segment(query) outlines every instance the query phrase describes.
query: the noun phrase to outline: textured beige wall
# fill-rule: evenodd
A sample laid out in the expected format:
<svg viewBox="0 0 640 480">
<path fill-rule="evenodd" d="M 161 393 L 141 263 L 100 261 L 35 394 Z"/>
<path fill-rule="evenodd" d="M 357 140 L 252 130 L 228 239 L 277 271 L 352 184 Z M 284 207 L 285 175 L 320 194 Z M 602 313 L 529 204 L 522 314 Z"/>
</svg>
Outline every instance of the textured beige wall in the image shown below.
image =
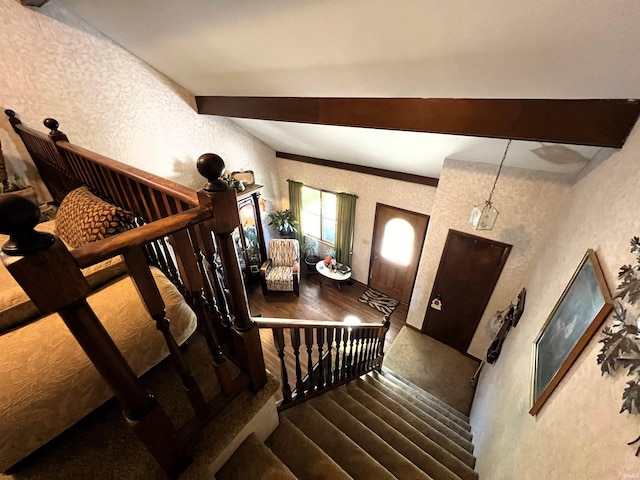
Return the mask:
<svg viewBox="0 0 640 480">
<path fill-rule="evenodd" d="M 336 192 L 348 192 L 358 196 L 356 211 L 356 222 L 354 234 L 353 277 L 360 282 L 367 284 L 372 235 L 375 216 L 376 202 L 425 214 L 430 214 L 436 188 L 358 173 L 282 159 L 278 159 L 280 186 L 283 207 L 288 207 L 288 179 L 299 181 L 310 186 Z"/>
<path fill-rule="evenodd" d="M 483 203 L 488 195 L 496 175 L 497 166 L 446 159 L 442 172 L 432 212 L 431 220 L 407 321 L 418 328 L 422 327 L 431 291 L 449 229 L 456 230 L 511 244 L 513 247 L 468 351 L 476 357 L 482 357 L 491 340 L 484 326 L 497 310 L 504 309 L 517 296 L 530 265 L 541 249 L 560 204 L 569 188 L 567 183 L 542 172 L 504 167 L 492 199 L 500 213 L 493 231 L 474 231 L 468 223 L 472 205 Z"/>
<path fill-rule="evenodd" d="M 72 142 L 119 160 L 166 177 L 174 177 L 181 182 L 197 188 L 202 184 L 202 180 L 195 172 L 195 159 L 204 152 L 216 152 L 225 159 L 229 171 L 242 168 L 255 170 L 257 182 L 266 184 L 265 197 L 272 200 L 281 197 L 275 177 L 276 165 L 274 151 L 226 119 L 197 115 L 191 94 L 52 1 L 41 9 L 27 9 L 14 0 L 0 0 L 0 107 L 14 109 L 25 123 L 46 132 L 41 121 L 48 116 L 56 117 Z M 0 114 L 0 139 L 10 170 L 34 180 L 38 177 L 32 165 L 28 166 L 21 160 L 28 157 L 18 138 L 14 134 L 4 114 Z"/>
<path fill-rule="evenodd" d="M 624 445 L 640 435 L 640 417 L 618 414 L 627 377 L 624 373 L 613 377 L 601 376 L 596 360 L 601 334 L 596 334 L 535 418 L 527 414 L 530 407 L 531 349 L 532 343 L 571 277 L 587 248 L 595 249 L 611 292 L 617 287 L 617 272 L 620 265 L 635 261 L 629 251 L 629 239 L 640 233 L 640 198 L 638 160 L 640 156 L 640 123 L 635 128 L 621 151 L 591 170 L 573 187 L 566 207 L 556 212 L 559 221 L 538 257 L 526 283 L 528 290 L 526 310 L 517 328 L 510 332 L 496 366 L 486 366 L 481 375 L 471 415 L 478 472 L 483 479 L 609 479 L 640 478 L 640 459 L 634 456 L 636 447 Z"/>
</svg>

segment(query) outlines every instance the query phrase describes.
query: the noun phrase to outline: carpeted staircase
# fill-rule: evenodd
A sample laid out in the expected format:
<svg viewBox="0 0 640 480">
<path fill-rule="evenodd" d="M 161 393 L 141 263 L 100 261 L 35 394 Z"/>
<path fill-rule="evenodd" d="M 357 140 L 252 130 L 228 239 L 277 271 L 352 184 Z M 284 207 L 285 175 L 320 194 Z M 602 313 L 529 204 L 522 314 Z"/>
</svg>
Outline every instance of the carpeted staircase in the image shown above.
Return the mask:
<svg viewBox="0 0 640 480">
<path fill-rule="evenodd" d="M 253 435 L 249 436 L 216 475 L 216 480 L 257 479 L 427 479 L 442 480 L 457 479 L 470 480 L 479 478 L 474 470 L 475 461 L 468 418 L 443 402 L 389 370 L 384 368 L 382 373 L 372 372 L 354 381 L 280 413 L 280 424 L 264 444 Z"/>
</svg>

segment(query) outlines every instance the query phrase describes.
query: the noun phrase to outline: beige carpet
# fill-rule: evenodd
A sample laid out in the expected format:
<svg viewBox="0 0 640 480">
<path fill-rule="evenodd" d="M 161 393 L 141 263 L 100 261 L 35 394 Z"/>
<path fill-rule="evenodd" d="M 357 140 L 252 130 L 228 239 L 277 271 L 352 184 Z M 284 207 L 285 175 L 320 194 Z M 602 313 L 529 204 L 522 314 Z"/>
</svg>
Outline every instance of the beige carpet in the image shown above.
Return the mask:
<svg viewBox="0 0 640 480">
<path fill-rule="evenodd" d="M 405 326 L 399 333 L 385 356 L 384 365 L 418 386 L 440 399 L 465 415 L 469 414 L 475 390 L 469 383 L 478 366 L 479 362 L 430 337 Z"/>
<path fill-rule="evenodd" d="M 478 480 L 473 453 L 471 427 L 460 413 L 416 387 L 387 371 L 383 373 L 371 372 L 351 382 L 281 412 L 280 417 L 281 423 L 264 444 L 250 436 L 216 475 L 217 480 L 261 479 L 340 480 L 402 479 L 421 480 Z"/>
<path fill-rule="evenodd" d="M 10 474 L 0 474 L 0 480 L 132 479 L 162 479 L 166 477 L 152 457 L 124 421 L 117 401 L 111 399 L 79 422 L 29 456 L 12 469 Z M 212 421 L 191 445 L 190 452 L 195 459 L 189 470 L 206 469 L 207 462 L 216 457 L 229 440 L 243 428 L 246 423 L 279 388 L 279 381 L 269 373 L 269 383 L 256 396 L 246 389 Z M 142 383 L 150 391 L 154 393 L 174 423 L 180 426 L 192 413 L 178 377 L 168 357 L 142 377 Z M 186 355 L 196 378 L 200 379 L 200 384 L 206 399 L 210 399 L 221 390 L 212 373 L 211 356 L 202 337 L 196 333 L 191 339 Z M 239 374 L 239 370 L 230 364 L 233 378 Z M 188 478 L 203 478 L 202 474 Z"/>
</svg>

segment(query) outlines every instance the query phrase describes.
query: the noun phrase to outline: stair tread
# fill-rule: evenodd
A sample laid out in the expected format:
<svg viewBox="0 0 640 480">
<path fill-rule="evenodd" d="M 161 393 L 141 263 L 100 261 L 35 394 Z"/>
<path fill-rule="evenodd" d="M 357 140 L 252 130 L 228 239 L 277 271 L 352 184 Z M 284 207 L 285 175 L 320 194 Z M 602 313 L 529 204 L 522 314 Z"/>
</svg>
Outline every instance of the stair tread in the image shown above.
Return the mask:
<svg viewBox="0 0 640 480">
<path fill-rule="evenodd" d="M 475 457 L 467 450 L 451 439 L 434 429 L 408 410 L 387 398 L 377 398 L 373 396 L 354 382 L 346 386 L 348 394 L 370 411 L 383 418 L 394 427 L 410 438 L 423 449 L 460 476 L 470 472 L 465 467 L 460 467 L 460 463 L 472 472 L 475 465 Z M 452 460 L 449 455 L 453 456 Z"/>
<path fill-rule="evenodd" d="M 296 476 L 278 458 L 272 451 L 252 433 L 240 446 L 227 462 L 215 475 L 218 480 L 236 480 L 242 478 L 247 478 L 247 466 L 251 464 L 251 478 L 255 480 L 265 479 L 274 480 L 296 480 Z"/>
<path fill-rule="evenodd" d="M 420 394 L 420 392 L 411 387 L 404 385 L 400 385 L 392 380 L 387 376 L 371 372 L 368 376 L 379 382 L 386 387 L 402 396 L 417 407 L 438 419 L 444 424 L 456 431 L 462 434 L 466 438 L 471 439 L 471 425 L 453 414 L 447 410 L 443 410 L 439 404 L 435 404 L 428 399 L 424 399 Z"/>
<path fill-rule="evenodd" d="M 265 443 L 275 454 L 300 480 L 342 479 L 349 480 L 353 478 L 297 427 L 282 415 L 278 428 L 272 434 Z"/>
<path fill-rule="evenodd" d="M 406 478 L 431 480 L 431 478 L 392 446 L 335 402 L 330 396 L 323 395 L 308 401 L 312 406 L 353 441 L 373 457 L 397 478 Z"/>
<path fill-rule="evenodd" d="M 346 388 L 342 387 L 333 391 L 328 394 L 335 402 L 374 432 L 381 438 L 430 476 L 439 480 L 452 479 L 457 480 L 461 478 L 470 479 L 475 478 L 474 473 L 468 466 L 407 423 L 390 410 L 383 412 L 381 408 L 372 411 L 349 394 Z"/>
<path fill-rule="evenodd" d="M 295 425 L 316 444 L 321 448 L 350 475 L 356 480 L 385 479 L 393 480 L 395 477 L 378 462 L 306 402 L 283 412 L 282 415 Z"/>
<path fill-rule="evenodd" d="M 452 429 L 437 418 L 418 407 L 401 395 L 394 391 L 386 387 L 376 380 L 367 376 L 363 379 L 359 379 L 355 382 L 368 392 L 367 388 L 375 390 L 377 394 L 386 397 L 392 402 L 398 404 L 419 418 L 434 429 L 453 440 L 471 453 L 474 451 L 469 432 L 465 435 L 457 429 Z"/>
<path fill-rule="evenodd" d="M 468 423 L 470 422 L 469 416 L 461 412 L 430 392 L 417 385 L 393 370 L 383 365 L 382 370 L 382 374 L 387 376 L 387 377 L 407 386 L 418 392 L 425 397 L 438 404 L 442 407 L 448 410 L 453 414 L 457 416 L 464 421 Z"/>
</svg>

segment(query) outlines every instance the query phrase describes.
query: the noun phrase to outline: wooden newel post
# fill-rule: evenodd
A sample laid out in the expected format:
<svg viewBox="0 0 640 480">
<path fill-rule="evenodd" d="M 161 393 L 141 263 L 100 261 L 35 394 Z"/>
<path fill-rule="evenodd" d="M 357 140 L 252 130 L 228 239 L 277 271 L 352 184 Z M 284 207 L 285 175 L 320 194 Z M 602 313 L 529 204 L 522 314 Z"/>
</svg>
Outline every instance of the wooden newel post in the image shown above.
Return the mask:
<svg viewBox="0 0 640 480">
<path fill-rule="evenodd" d="M 226 181 L 222 178 L 225 172 L 225 165 L 223 159 L 217 155 L 209 153 L 199 156 L 197 163 L 198 172 L 209 181 L 198 192 L 199 205 L 213 210 L 212 228 L 215 234 L 219 254 L 221 258 L 226 282 L 230 292 L 230 297 L 234 320 L 233 326 L 243 343 L 240 353 L 244 358 L 254 393 L 260 390 L 267 382 L 266 372 L 258 328 L 251 317 L 245 288 L 232 235 L 233 231 L 240 226 L 240 221 L 235 190 L 229 187 Z"/>
<path fill-rule="evenodd" d="M 60 239 L 51 234 L 34 231 L 40 215 L 38 207 L 25 198 L 15 195 L 0 196 L 0 233 L 10 235 L 10 240 L 1 247 L 0 258 L 5 266 L 27 294 L 43 315 L 57 312 L 119 401 L 127 421 L 158 462 L 169 475 L 176 476 L 186 466 L 187 460 L 179 443 L 176 430 L 160 405 L 140 385 L 137 378 L 85 299 L 91 289 L 75 260 Z"/>
</svg>

